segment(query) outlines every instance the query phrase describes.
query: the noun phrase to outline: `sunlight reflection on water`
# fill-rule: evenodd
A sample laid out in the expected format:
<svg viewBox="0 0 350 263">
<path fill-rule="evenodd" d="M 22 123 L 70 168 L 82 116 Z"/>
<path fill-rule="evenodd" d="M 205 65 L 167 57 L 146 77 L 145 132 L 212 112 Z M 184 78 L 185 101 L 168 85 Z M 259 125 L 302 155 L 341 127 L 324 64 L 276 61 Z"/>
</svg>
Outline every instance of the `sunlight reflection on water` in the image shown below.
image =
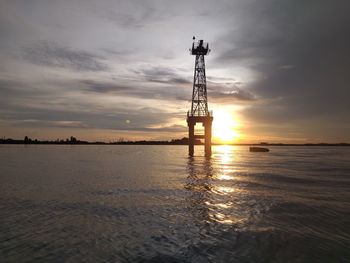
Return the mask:
<svg viewBox="0 0 350 263">
<path fill-rule="evenodd" d="M 234 203 L 223 196 L 228 195 L 232 198 L 233 192 L 237 191 L 234 186 L 234 169 L 231 168 L 237 160 L 237 157 L 233 155 L 235 151 L 234 147 L 228 146 L 217 147 L 215 158 L 190 157 L 188 161 L 187 168 L 189 174 L 185 188 L 193 192 L 191 198 L 197 200 L 195 204 L 203 205 L 203 204 L 207 206 L 208 215 L 205 216 L 206 220 L 213 221 L 225 224 L 232 224 L 242 220 L 242 218 L 235 217 L 231 209 Z M 226 185 L 220 181 L 225 181 Z M 230 182 L 230 186 L 226 184 Z"/>
</svg>

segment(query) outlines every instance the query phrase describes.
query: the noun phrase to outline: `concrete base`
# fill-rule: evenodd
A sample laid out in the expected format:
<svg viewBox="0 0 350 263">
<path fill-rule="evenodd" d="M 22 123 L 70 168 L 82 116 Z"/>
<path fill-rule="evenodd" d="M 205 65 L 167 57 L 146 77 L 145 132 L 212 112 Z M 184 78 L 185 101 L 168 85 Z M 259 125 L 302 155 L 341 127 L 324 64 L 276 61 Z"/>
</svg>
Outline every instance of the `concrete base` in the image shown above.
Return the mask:
<svg viewBox="0 0 350 263">
<path fill-rule="evenodd" d="M 194 155 L 194 147 L 195 139 L 200 138 L 204 138 L 205 140 L 205 145 L 204 143 L 205 151 L 205 156 L 208 156 L 207 157 L 211 156 L 211 145 L 212 129 L 212 125 L 213 117 L 211 116 L 188 116 L 187 118 L 187 122 L 189 129 L 189 155 L 192 156 Z M 195 128 L 196 123 L 201 123 L 204 127 L 204 135 L 195 135 L 195 131 L 194 126 Z"/>
</svg>

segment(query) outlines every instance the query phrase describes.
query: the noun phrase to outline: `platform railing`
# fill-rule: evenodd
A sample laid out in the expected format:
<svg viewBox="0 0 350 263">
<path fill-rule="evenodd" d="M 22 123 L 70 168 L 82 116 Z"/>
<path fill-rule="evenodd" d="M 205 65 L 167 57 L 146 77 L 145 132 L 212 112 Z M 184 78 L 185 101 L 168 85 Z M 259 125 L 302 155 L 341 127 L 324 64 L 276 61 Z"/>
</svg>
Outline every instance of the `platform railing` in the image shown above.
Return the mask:
<svg viewBox="0 0 350 263">
<path fill-rule="evenodd" d="M 207 116 L 193 115 L 189 112 L 191 111 L 187 111 L 187 117 L 193 116 L 198 117 L 205 117 Z M 213 117 L 213 111 L 211 110 L 212 111 L 208 111 L 207 117 Z"/>
</svg>

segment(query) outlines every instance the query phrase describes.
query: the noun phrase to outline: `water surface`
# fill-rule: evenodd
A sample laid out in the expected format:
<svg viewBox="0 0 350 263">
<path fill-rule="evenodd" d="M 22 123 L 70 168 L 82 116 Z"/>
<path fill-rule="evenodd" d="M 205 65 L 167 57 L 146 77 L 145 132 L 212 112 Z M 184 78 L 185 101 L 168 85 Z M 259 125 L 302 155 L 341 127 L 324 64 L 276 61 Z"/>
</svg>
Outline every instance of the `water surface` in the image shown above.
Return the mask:
<svg viewBox="0 0 350 263">
<path fill-rule="evenodd" d="M 249 153 L 248 147 L 214 146 L 212 159 L 205 159 L 200 148 L 195 149 L 199 156 L 188 158 L 186 146 L 142 146 L 120 145 L 111 146 L 79 145 L 70 146 L 64 145 L 0 145 L 0 262 L 350 262 L 350 147 L 270 147 L 270 153 Z"/>
</svg>

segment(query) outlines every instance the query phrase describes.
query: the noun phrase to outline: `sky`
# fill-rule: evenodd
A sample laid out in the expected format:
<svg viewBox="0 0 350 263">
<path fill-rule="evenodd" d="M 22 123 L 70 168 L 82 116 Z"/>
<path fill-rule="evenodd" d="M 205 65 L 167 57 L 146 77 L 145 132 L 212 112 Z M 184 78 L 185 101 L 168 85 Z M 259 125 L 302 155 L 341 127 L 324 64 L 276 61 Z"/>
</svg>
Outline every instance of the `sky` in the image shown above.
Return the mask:
<svg viewBox="0 0 350 263">
<path fill-rule="evenodd" d="M 350 142 L 350 2 L 346 0 L 219 0 L 215 1 L 109 0 L 90 1 L 86 0 L 0 0 L 0 137 L 22 138 L 26 136 L 39 139 L 53 139 L 74 136 L 81 140 L 100 141 L 113 141 L 123 138 L 129 140 L 168 140 L 187 136 L 186 113 L 190 108 L 194 63 L 194 57 L 189 54 L 193 36 L 208 42 L 211 52 L 206 58 L 206 69 L 209 109 L 214 111 L 214 140 L 220 140 L 220 131 L 232 132 L 230 141 L 246 143 L 255 142 L 283 142 L 287 143 L 324 142 Z"/>
</svg>

